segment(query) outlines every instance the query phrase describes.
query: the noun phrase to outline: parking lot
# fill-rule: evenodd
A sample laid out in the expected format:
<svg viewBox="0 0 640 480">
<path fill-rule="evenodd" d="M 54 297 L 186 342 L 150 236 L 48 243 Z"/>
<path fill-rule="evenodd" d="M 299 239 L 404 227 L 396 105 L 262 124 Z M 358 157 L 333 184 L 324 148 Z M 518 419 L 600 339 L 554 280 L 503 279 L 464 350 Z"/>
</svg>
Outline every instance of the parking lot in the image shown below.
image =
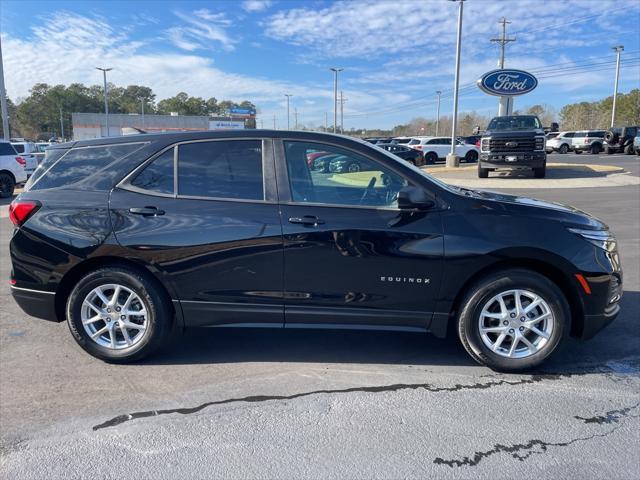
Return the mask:
<svg viewBox="0 0 640 480">
<path fill-rule="evenodd" d="M 564 169 L 579 173 L 544 179 L 490 176 L 485 187 L 570 204 L 603 219 L 617 235 L 624 269 L 625 292 L 620 317 L 592 341 L 572 341 L 540 371 L 525 375 L 500 374 L 474 364 L 454 337 L 444 340 L 411 333 L 248 329 L 205 329 L 189 331 L 151 359 L 132 365 L 108 365 L 85 354 L 73 341 L 65 324 L 55 324 L 27 317 L 12 300 L 7 282 L 0 283 L 3 308 L 0 313 L 0 462 L 4 478 L 98 477 L 103 478 L 421 478 L 640 478 L 640 197 L 640 158 L 632 155 L 553 155 L 548 162 L 603 165 L 610 168 L 591 174 L 588 169 Z M 0 225 L 0 278 L 9 278 L 8 244 L 12 230 L 4 202 Z M 436 175 L 480 188 L 483 182 L 471 173 L 442 171 Z M 569 184 L 553 188 L 557 179 Z"/>
</svg>

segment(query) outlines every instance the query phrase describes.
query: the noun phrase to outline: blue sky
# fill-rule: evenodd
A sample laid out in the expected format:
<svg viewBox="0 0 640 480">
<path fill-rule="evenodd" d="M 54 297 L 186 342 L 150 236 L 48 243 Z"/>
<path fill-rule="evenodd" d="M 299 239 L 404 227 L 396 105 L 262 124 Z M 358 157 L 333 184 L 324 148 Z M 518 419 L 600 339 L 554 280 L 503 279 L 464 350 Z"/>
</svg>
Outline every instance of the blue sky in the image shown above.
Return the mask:
<svg viewBox="0 0 640 480">
<path fill-rule="evenodd" d="M 26 96 L 34 82 L 101 84 L 101 75 L 94 66 L 110 66 L 109 80 L 117 85 L 142 84 L 152 87 L 159 100 L 183 91 L 195 96 L 254 101 L 265 127 L 272 127 L 274 114 L 279 128 L 286 124 L 285 92 L 293 95 L 290 107 L 298 109 L 299 122 L 311 127 L 324 124 L 325 111 L 331 120 L 333 107 L 333 79 L 330 66 L 344 67 L 339 84 L 345 95 L 345 127 L 390 127 L 418 116 L 435 117 L 435 91 L 443 90 L 441 113 L 451 112 L 457 4 L 444 0 L 346 1 L 307 0 L 167 1 L 148 0 L 74 1 L 1 0 L 0 21 L 7 93 L 14 100 Z M 518 40 L 507 47 L 506 66 L 536 72 L 540 82 L 536 91 L 516 99 L 516 108 L 544 102 L 558 109 L 566 103 L 596 100 L 612 94 L 615 56 L 610 47 L 624 44 L 620 92 L 640 87 L 640 3 L 636 0 L 466 0 L 464 9 L 460 111 L 474 111 L 491 116 L 497 109 L 497 99 L 481 92 L 473 83 L 483 73 L 497 67 L 498 48 L 488 40 L 499 35 L 499 19 L 504 16 L 511 22 L 508 32 Z"/>
</svg>

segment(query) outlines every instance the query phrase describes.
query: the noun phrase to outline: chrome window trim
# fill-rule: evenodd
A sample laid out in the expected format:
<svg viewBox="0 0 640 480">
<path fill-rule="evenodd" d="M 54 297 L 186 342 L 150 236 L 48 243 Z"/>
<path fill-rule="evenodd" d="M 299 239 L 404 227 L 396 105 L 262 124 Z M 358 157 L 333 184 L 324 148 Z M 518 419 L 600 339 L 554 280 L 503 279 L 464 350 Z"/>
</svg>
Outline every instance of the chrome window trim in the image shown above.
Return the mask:
<svg viewBox="0 0 640 480">
<path fill-rule="evenodd" d="M 38 293 L 54 295 L 57 293 L 55 292 L 46 291 L 31 289 L 25 288 L 12 285 L 10 285 L 11 289 L 19 290 L 22 291 Z"/>
</svg>

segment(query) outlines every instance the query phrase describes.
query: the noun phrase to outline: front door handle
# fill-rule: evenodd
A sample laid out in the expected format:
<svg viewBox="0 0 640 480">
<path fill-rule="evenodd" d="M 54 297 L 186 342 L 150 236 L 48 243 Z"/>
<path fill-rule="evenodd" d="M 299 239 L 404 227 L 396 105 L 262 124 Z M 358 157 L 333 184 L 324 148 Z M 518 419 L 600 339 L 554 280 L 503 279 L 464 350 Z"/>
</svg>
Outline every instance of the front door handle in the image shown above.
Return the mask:
<svg viewBox="0 0 640 480">
<path fill-rule="evenodd" d="M 302 217 L 290 217 L 288 221 L 293 224 L 299 224 L 311 226 L 317 226 L 326 223 L 321 219 L 316 216 L 307 215 Z"/>
<path fill-rule="evenodd" d="M 148 206 L 146 207 L 134 207 L 129 209 L 129 212 L 133 214 L 147 216 L 156 216 L 163 215 L 166 213 L 158 208 L 153 206 Z"/>
</svg>

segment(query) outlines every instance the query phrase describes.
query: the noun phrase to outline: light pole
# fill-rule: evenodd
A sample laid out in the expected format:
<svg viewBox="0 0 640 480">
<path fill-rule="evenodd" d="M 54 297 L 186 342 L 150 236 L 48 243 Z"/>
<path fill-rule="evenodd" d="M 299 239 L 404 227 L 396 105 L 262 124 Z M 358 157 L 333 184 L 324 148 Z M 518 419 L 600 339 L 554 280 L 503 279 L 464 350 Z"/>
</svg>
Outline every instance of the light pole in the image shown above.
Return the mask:
<svg viewBox="0 0 640 480">
<path fill-rule="evenodd" d="M 439 133 L 439 129 L 440 109 L 440 103 L 442 91 L 436 91 L 437 97 L 437 116 L 436 123 L 435 134 L 437 137 Z"/>
<path fill-rule="evenodd" d="M 106 132 L 106 136 L 109 137 L 109 121 L 108 100 L 108 90 L 107 85 L 106 72 L 111 71 L 113 68 L 106 68 L 96 67 L 96 69 L 103 72 L 104 90 L 105 115 Z"/>
<path fill-rule="evenodd" d="M 144 108 L 145 100 L 142 96 L 142 98 L 140 98 L 141 102 L 141 107 L 142 125 L 143 130 L 145 127 L 145 113 Z"/>
<path fill-rule="evenodd" d="M 338 102 L 337 90 L 338 80 L 338 73 L 344 69 L 342 68 L 337 68 L 333 67 L 329 69 L 334 72 L 334 116 L 333 133 L 337 133 L 337 122 Z"/>
<path fill-rule="evenodd" d="M 612 107 L 611 128 L 614 127 L 616 108 L 618 88 L 620 67 L 620 63 L 621 53 L 624 49 L 624 46 L 620 45 L 611 48 L 616 52 L 617 59 L 616 62 L 616 71 L 614 87 L 613 103 Z"/>
<path fill-rule="evenodd" d="M 63 114 L 63 110 L 61 105 L 59 108 L 60 117 L 59 118 L 60 122 L 60 126 L 61 130 L 60 137 L 61 141 L 64 142 L 64 133 Z"/>
<path fill-rule="evenodd" d="M 4 79 L 3 65 L 1 43 L 0 41 L 0 107 L 2 115 L 3 135 L 5 140 L 10 140 L 9 123 L 7 103 Z"/>
<path fill-rule="evenodd" d="M 291 129 L 290 128 L 290 97 L 294 95 L 291 94 L 284 94 L 285 97 L 287 97 L 287 130 Z"/>
<path fill-rule="evenodd" d="M 458 22 L 457 31 L 456 60 L 456 66 L 454 82 L 453 118 L 452 121 L 451 149 L 450 153 L 446 158 L 446 163 L 447 167 L 459 167 L 459 158 L 456 154 L 456 137 L 458 106 L 458 99 L 459 81 L 460 67 L 461 45 L 462 22 L 463 16 L 463 8 L 464 0 L 450 0 L 459 2 Z"/>
</svg>

